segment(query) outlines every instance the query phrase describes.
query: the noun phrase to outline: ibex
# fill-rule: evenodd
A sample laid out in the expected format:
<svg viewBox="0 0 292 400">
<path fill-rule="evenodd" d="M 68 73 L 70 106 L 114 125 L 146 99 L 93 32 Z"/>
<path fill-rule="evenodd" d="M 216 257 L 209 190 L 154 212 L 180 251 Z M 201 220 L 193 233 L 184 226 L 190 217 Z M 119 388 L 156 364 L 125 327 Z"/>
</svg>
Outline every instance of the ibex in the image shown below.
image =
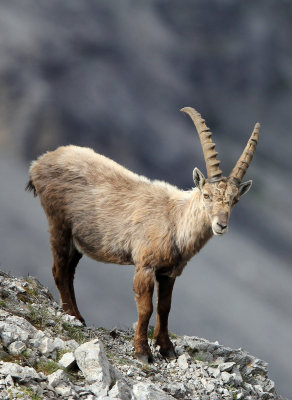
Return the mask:
<svg viewBox="0 0 292 400">
<path fill-rule="evenodd" d="M 34 191 L 35 196 L 38 195 L 48 220 L 53 261 L 52 269 L 55 282 L 59 291 L 63 310 L 85 323 L 77 307 L 74 291 L 73 282 L 76 267 L 83 254 L 101 262 L 121 264 L 135 264 L 133 287 L 138 313 L 138 321 L 134 338 L 134 345 L 137 358 L 143 362 L 152 362 L 153 358 L 147 339 L 148 324 L 153 310 L 152 299 L 155 281 L 157 286 L 157 316 L 154 338 L 162 356 L 171 358 L 175 357 L 175 350 L 168 334 L 168 317 L 171 305 L 172 292 L 176 277 L 180 275 L 188 261 L 198 252 L 213 235 L 221 235 L 227 232 L 228 222 L 231 210 L 241 196 L 251 188 L 252 180 L 242 183 L 242 179 L 250 163 L 258 141 L 260 124 L 256 124 L 247 145 L 228 178 L 222 176 L 220 165 L 212 138 L 212 134 L 199 113 L 192 108 L 187 107 L 180 110 L 189 115 L 195 124 L 202 146 L 207 172 L 207 179 L 196 167 L 192 173 L 196 189 L 183 191 L 165 182 L 149 180 L 132 172 L 91 149 L 71 145 L 60 147 L 54 151 L 46 153 L 33 162 L 30 168 L 30 178 L 26 189 Z"/>
</svg>

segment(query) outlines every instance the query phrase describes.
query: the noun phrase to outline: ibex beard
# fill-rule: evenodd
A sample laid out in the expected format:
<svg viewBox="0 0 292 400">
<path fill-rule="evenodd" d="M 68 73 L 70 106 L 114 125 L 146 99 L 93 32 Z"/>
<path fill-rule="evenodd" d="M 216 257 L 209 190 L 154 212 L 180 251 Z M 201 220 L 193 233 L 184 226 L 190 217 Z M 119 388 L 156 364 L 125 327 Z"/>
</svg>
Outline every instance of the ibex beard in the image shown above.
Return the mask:
<svg viewBox="0 0 292 400">
<path fill-rule="evenodd" d="M 89 149 L 75 146 L 63 146 L 54 151 L 46 153 L 33 162 L 30 168 L 30 179 L 26 187 L 38 195 L 48 220 L 53 261 L 52 271 L 60 296 L 64 311 L 84 322 L 76 303 L 73 284 L 75 269 L 83 254 L 101 262 L 136 265 L 133 286 L 138 314 L 138 319 L 134 341 L 137 358 L 143 362 L 152 362 L 153 358 L 147 339 L 147 329 L 153 309 L 152 300 L 155 282 L 157 290 L 157 315 L 154 338 L 161 354 L 165 357 L 172 358 L 176 356 L 174 347 L 168 335 L 168 317 L 171 305 L 172 292 L 176 277 L 180 275 L 188 261 L 198 252 L 213 235 L 222 235 L 227 232 L 229 218 L 231 210 L 241 196 L 249 190 L 252 181 L 242 183 L 242 179 L 250 163 L 258 141 L 260 124 L 256 124 L 247 145 L 231 173 L 228 177 L 223 177 L 211 132 L 198 112 L 192 108 L 186 107 L 181 110 L 189 115 L 195 124 L 202 146 L 207 172 L 207 179 L 196 167 L 193 172 L 193 177 L 196 188 L 189 191 L 183 191 L 169 184 L 159 181 L 151 181 L 130 171 L 111 160 Z"/>
</svg>

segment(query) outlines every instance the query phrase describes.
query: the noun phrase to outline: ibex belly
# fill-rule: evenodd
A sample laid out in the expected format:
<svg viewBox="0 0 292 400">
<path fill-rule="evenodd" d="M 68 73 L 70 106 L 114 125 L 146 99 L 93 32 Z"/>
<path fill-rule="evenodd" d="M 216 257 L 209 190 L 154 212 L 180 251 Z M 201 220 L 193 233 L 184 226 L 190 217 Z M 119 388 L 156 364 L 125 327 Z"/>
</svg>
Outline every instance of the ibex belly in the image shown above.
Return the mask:
<svg viewBox="0 0 292 400">
<path fill-rule="evenodd" d="M 91 258 L 95 260 L 100 262 L 116 264 L 125 265 L 129 265 L 134 264 L 130 253 L 123 250 L 117 247 L 109 249 L 104 249 L 100 243 L 94 243 L 85 240 L 77 235 L 73 235 L 73 241 L 74 245 L 81 254 L 85 254 Z"/>
</svg>

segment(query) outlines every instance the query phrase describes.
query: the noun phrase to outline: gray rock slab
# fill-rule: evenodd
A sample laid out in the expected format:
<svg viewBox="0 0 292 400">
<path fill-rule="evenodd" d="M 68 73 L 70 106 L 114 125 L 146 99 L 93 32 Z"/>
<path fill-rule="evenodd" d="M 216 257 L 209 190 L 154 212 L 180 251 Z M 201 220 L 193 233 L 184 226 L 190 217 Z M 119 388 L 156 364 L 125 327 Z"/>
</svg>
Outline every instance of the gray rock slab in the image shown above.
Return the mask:
<svg viewBox="0 0 292 400">
<path fill-rule="evenodd" d="M 24 350 L 25 352 L 26 347 L 25 343 L 24 343 L 21 341 L 14 341 L 16 342 L 12 342 L 8 347 L 8 349 L 9 353 L 16 356 L 21 354 Z"/>
<path fill-rule="evenodd" d="M 97 399 L 103 399 L 107 397 L 108 392 L 108 388 L 104 386 L 102 382 L 96 382 L 88 386 L 88 387 L 92 393 L 96 396 Z"/>
<path fill-rule="evenodd" d="M 69 353 L 65 353 L 58 362 L 60 366 L 68 370 L 72 368 L 76 365 L 76 360 L 74 354 L 71 352 L 67 352 Z"/>
<path fill-rule="evenodd" d="M 230 372 L 235 364 L 235 362 L 226 362 L 219 365 L 219 367 L 220 371 L 223 372 L 223 371 Z"/>
<path fill-rule="evenodd" d="M 40 342 L 38 346 L 37 346 L 39 351 L 44 355 L 48 355 L 51 353 L 52 353 L 57 350 L 63 350 L 66 346 L 66 344 L 62 339 L 58 338 L 52 338 L 45 336 Z"/>
<path fill-rule="evenodd" d="M 2 341 L 5 346 L 9 346 L 12 342 L 19 341 L 26 342 L 29 338 L 34 332 L 35 328 L 30 324 L 23 318 L 17 317 L 9 317 L 4 321 L 0 321 L 0 336 Z"/>
<path fill-rule="evenodd" d="M 98 338 L 93 340 L 85 343 L 80 346 L 75 350 L 74 355 L 78 366 L 83 373 L 85 378 L 88 383 L 102 382 L 104 386 L 110 387 L 112 381 L 112 377 L 110 365 L 105 353 L 104 348 L 102 343 Z"/>
<path fill-rule="evenodd" d="M 65 384 L 61 384 L 55 387 L 55 392 L 59 395 L 63 397 L 61 398 L 68 397 L 74 395 L 74 393 L 71 387 Z"/>
<path fill-rule="evenodd" d="M 155 400 L 169 400 L 173 399 L 173 397 L 166 394 L 163 390 L 159 389 L 152 384 L 148 383 L 141 383 L 143 382 L 136 384 L 133 386 L 133 390 L 134 398 L 136 400 L 150 400 L 148 399 Z"/>
<path fill-rule="evenodd" d="M 9 362 L 5 362 L 1 364 L 0 365 L 0 374 L 5 375 L 10 375 L 11 377 L 21 381 L 22 382 L 26 382 L 32 380 L 42 381 L 43 379 L 33 368 L 25 366 L 25 367 L 20 366 L 20 365 Z"/>
<path fill-rule="evenodd" d="M 232 381 L 232 377 L 233 378 L 231 374 L 225 371 L 221 373 L 221 377 L 222 381 L 226 384 L 228 384 Z"/>
<path fill-rule="evenodd" d="M 177 362 L 180 369 L 184 370 L 188 369 L 189 365 L 188 366 L 188 361 L 190 358 L 190 356 L 186 354 L 182 354 L 182 355 L 178 357 Z"/>
<path fill-rule="evenodd" d="M 48 381 L 49 385 L 53 387 L 53 388 L 61 384 L 70 382 L 69 381 L 68 378 L 65 372 L 61 369 L 60 369 L 49 375 L 48 376 Z"/>
<path fill-rule="evenodd" d="M 108 395 L 113 398 L 116 399 L 127 400 L 131 400 L 133 396 L 132 390 L 128 384 L 122 380 L 118 380 L 109 392 Z"/>
</svg>

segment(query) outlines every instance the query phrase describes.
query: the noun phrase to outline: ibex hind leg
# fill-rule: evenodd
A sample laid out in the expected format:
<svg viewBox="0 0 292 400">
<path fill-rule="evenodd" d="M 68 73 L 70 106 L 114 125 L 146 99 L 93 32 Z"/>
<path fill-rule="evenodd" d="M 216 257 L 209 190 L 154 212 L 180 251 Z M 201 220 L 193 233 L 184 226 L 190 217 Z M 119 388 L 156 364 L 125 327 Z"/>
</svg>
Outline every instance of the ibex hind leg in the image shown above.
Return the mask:
<svg viewBox="0 0 292 400">
<path fill-rule="evenodd" d="M 79 321 L 81 321 L 84 326 L 86 326 L 85 320 L 84 319 L 81 315 L 77 306 L 77 302 L 76 301 L 74 287 L 73 283 L 74 279 L 75 271 L 79 261 L 82 257 L 82 255 L 77 249 L 73 248 L 72 247 L 72 252 L 70 256 L 69 267 L 68 269 L 69 275 L 70 288 L 71 298 L 75 313 L 74 314 Z"/>
<path fill-rule="evenodd" d="M 54 224 L 50 223 L 50 235 L 51 247 L 53 258 L 53 265 L 52 270 L 55 282 L 59 292 L 63 310 L 67 313 L 74 316 L 85 325 L 85 322 L 78 309 L 75 296 L 74 285 L 73 285 L 75 270 L 80 259 L 83 255 L 74 247 L 70 229 L 66 229 L 65 224 L 56 223 Z"/>
</svg>

